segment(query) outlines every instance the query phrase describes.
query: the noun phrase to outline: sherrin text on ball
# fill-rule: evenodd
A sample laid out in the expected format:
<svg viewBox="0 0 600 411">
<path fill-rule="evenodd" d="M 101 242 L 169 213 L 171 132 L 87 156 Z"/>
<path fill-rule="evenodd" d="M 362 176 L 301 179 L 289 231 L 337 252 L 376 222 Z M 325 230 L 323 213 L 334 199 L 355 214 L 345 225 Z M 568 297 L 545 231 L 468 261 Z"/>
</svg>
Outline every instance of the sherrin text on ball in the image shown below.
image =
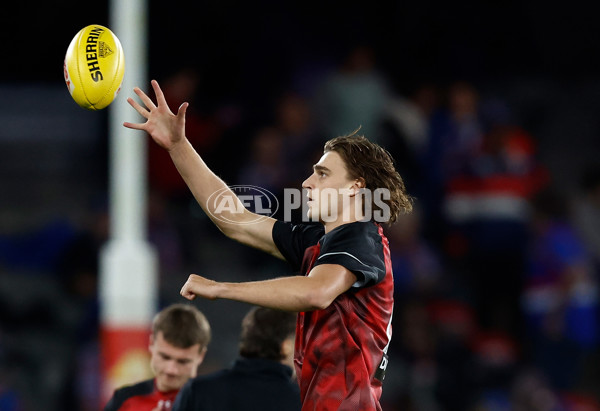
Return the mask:
<svg viewBox="0 0 600 411">
<path fill-rule="evenodd" d="M 116 97 L 121 87 L 125 69 L 124 53 L 120 41 L 112 31 L 106 27 L 99 25 L 89 25 L 80 30 L 72 40 L 67 50 L 64 62 L 64 76 L 69 92 L 76 103 L 82 107 L 91 110 L 99 110 L 108 106 Z"/>
</svg>

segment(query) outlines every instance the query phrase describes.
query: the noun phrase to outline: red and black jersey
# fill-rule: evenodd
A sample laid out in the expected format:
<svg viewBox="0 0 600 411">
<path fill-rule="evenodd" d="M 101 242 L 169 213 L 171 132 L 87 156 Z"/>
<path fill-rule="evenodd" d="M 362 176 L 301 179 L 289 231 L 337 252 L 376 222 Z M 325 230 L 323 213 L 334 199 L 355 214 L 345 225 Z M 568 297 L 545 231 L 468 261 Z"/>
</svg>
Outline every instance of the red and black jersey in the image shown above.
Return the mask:
<svg viewBox="0 0 600 411">
<path fill-rule="evenodd" d="M 341 225 L 325 235 L 322 224 L 298 224 L 277 222 L 273 229 L 273 240 L 282 254 L 294 268 L 306 275 L 318 264 L 340 264 L 355 274 L 358 280 L 349 290 L 337 297 L 329 308 L 298 314 L 295 352 L 295 363 L 300 386 L 303 410 L 343 410 L 354 411 L 381 410 L 379 399 L 381 395 L 383 374 L 387 365 L 387 350 L 391 337 L 391 320 L 393 308 L 393 279 L 388 241 L 384 234 L 381 226 L 373 222 L 358 222 Z"/>
<path fill-rule="evenodd" d="M 159 391 L 156 387 L 154 379 L 128 386 L 115 390 L 113 396 L 105 406 L 104 411 L 151 411 L 157 409 L 167 411 L 172 409 L 178 390 L 163 392 Z"/>
</svg>

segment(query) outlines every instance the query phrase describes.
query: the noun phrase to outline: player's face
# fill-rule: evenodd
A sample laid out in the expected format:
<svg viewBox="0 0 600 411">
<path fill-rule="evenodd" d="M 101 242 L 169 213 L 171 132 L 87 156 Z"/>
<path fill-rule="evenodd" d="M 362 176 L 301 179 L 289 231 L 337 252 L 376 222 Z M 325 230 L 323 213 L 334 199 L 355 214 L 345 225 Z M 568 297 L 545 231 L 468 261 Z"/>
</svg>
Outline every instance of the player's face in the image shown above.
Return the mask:
<svg viewBox="0 0 600 411">
<path fill-rule="evenodd" d="M 160 391 L 165 392 L 179 389 L 191 378 L 196 376 L 198 367 L 201 363 L 205 354 L 205 350 L 201 350 L 200 343 L 187 348 L 179 348 L 172 345 L 165 340 L 162 332 L 158 332 L 155 338 L 151 338 L 151 342 L 149 347 L 151 355 L 151 367 L 155 375 L 157 387 Z"/>
<path fill-rule="evenodd" d="M 342 210 L 345 204 L 344 197 L 348 198 L 352 188 L 355 184 L 357 180 L 351 180 L 348 176 L 345 164 L 341 156 L 333 150 L 324 154 L 317 163 L 313 167 L 313 173 L 303 182 L 302 187 L 307 190 L 308 202 L 308 217 L 313 221 L 319 221 L 323 222 L 326 217 L 334 217 L 343 215 Z"/>
</svg>

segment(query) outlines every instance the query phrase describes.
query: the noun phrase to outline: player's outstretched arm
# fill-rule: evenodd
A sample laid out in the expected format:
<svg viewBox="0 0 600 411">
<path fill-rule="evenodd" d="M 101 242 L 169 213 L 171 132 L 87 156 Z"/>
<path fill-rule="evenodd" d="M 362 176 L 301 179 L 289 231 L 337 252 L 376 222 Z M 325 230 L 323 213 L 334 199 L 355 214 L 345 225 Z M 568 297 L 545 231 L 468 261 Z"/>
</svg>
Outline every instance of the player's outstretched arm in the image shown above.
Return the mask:
<svg viewBox="0 0 600 411">
<path fill-rule="evenodd" d="M 327 307 L 341 294 L 349 289 L 357 280 L 356 276 L 343 266 L 335 264 L 321 264 L 312 269 L 308 276 L 293 276 L 261 281 L 236 283 L 218 282 L 194 274 L 190 275 L 180 292 L 183 297 L 192 300 L 198 297 L 209 299 L 216 299 L 220 298 L 238 301 L 270 308 L 297 312 L 323 309 Z"/>
<path fill-rule="evenodd" d="M 183 102 L 175 115 L 169 108 L 163 93 L 158 83 L 154 79 L 151 83 L 156 96 L 156 105 L 139 87 L 133 90 L 145 106 L 142 106 L 132 98 L 128 98 L 128 102 L 140 115 L 146 119 L 146 123 L 136 123 L 124 122 L 124 126 L 133 129 L 146 131 L 158 145 L 167 150 L 179 172 L 202 208 L 224 234 L 240 242 L 270 253 L 278 257 L 283 258 L 274 243 L 272 237 L 272 230 L 275 219 L 263 217 L 258 220 L 256 215 L 246 209 L 241 202 L 222 180 L 211 171 L 189 142 L 185 136 L 185 115 L 189 103 Z M 215 218 L 214 205 L 208 203 L 209 196 L 218 191 L 222 193 L 229 190 L 232 200 L 237 203 L 235 209 L 229 210 L 219 210 L 221 219 Z"/>
</svg>

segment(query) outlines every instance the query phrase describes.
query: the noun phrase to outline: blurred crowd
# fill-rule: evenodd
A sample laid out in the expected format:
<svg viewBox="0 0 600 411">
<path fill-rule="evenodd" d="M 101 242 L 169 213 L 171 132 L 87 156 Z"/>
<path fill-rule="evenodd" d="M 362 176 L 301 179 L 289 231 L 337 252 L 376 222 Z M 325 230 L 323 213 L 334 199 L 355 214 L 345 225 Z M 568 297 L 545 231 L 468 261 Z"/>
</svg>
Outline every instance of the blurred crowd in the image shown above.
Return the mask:
<svg viewBox="0 0 600 411">
<path fill-rule="evenodd" d="M 416 198 L 415 211 L 386 229 L 392 255 L 395 286 L 393 333 L 382 404 L 385 411 L 600 410 L 600 329 L 598 284 L 600 272 L 600 164 L 590 164 L 569 190 L 557 186 L 547 166 L 540 160 L 537 136 L 524 128 L 511 106 L 498 95 L 484 94 L 475 83 L 463 80 L 443 83 L 424 81 L 402 87 L 378 65 L 372 48 L 361 46 L 351 49 L 337 64 L 298 69 L 272 93 L 255 98 L 237 96 L 210 102 L 202 92 L 208 80 L 192 67 L 182 67 L 158 79 L 173 110 L 188 100 L 187 137 L 206 161 L 228 184 L 256 185 L 279 195 L 287 188 L 299 188 L 329 138 L 356 130 L 390 150 L 410 194 Z M 0 268 L 43 269 L 57 283 L 56 298 L 70 301 L 63 314 L 49 296 L 20 311 L 0 298 L 0 410 L 20 410 L 26 393 L 14 388 L 16 368 L 26 361 L 10 343 L 12 336 L 27 325 L 62 333 L 75 355 L 56 387 L 63 410 L 94 409 L 98 382 L 98 250 L 108 237 L 106 204 L 99 200 L 88 210 L 89 220 L 79 225 L 52 222 L 31 232 L 0 236 Z M 148 239 L 157 249 L 160 261 L 161 302 L 173 301 L 173 278 L 210 265 L 197 251 L 216 241 L 209 221 L 202 216 L 166 152 L 151 143 L 148 148 L 149 168 Z M 273 265 L 270 257 L 244 251 L 236 253 L 240 277 L 253 278 Z M 228 258 L 229 245 L 223 244 L 216 258 Z M 53 378 L 39 371 L 39 379 Z"/>
</svg>

